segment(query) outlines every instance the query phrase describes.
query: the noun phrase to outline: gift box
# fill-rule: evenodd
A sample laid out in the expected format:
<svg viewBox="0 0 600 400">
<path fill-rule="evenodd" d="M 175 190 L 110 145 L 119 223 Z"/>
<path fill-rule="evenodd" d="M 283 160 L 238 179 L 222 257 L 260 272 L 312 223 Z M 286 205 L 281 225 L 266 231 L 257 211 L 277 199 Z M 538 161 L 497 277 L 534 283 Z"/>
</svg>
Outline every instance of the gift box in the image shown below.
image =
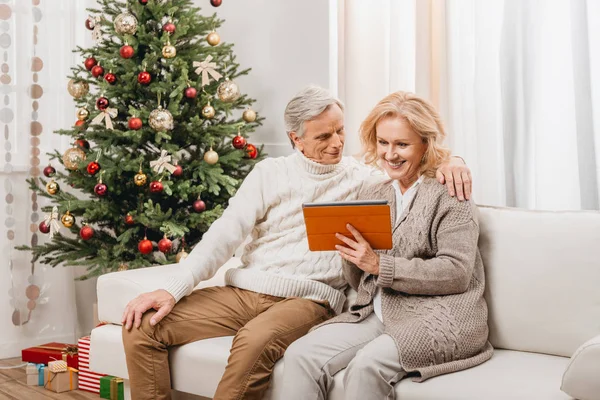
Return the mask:
<svg viewBox="0 0 600 400">
<path fill-rule="evenodd" d="M 122 378 L 111 376 L 105 376 L 100 379 L 100 397 L 104 399 L 113 400 L 124 400 L 124 382 Z"/>
<path fill-rule="evenodd" d="M 78 388 L 78 377 L 77 370 L 68 366 L 66 371 L 58 372 L 53 372 L 48 368 L 44 368 L 44 387 L 49 390 L 58 393 L 74 390 Z"/>
<path fill-rule="evenodd" d="M 27 385 L 34 386 L 44 386 L 44 371 L 45 365 L 41 364 L 27 363 L 26 369 Z"/>
<path fill-rule="evenodd" d="M 100 393 L 100 379 L 106 374 L 99 374 L 90 370 L 89 367 L 90 337 L 86 336 L 81 338 L 78 340 L 79 358 L 79 390 L 85 391 L 98 394 Z"/>
<path fill-rule="evenodd" d="M 78 348 L 74 345 L 53 342 L 33 347 L 22 350 L 22 360 L 27 362 L 46 365 L 51 361 L 58 360 L 62 360 L 66 361 L 69 367 L 78 369 Z"/>
</svg>

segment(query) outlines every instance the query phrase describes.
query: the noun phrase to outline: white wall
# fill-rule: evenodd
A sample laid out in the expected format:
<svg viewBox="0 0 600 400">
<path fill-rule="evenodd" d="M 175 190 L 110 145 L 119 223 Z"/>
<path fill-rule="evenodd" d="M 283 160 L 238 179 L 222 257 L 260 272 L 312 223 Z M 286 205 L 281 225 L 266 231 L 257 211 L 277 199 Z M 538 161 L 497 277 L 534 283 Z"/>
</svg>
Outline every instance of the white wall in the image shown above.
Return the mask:
<svg viewBox="0 0 600 400">
<path fill-rule="evenodd" d="M 241 90 L 257 100 L 253 108 L 266 118 L 263 125 L 249 138 L 252 143 L 265 144 L 265 151 L 271 156 L 288 155 L 292 150 L 284 130 L 283 113 L 286 105 L 293 95 L 305 86 L 312 83 L 328 88 L 334 89 L 335 79 L 330 80 L 330 21 L 329 0 L 294 0 L 290 1 L 256 0 L 223 0 L 222 5 L 216 8 L 211 6 L 208 0 L 195 0 L 195 4 L 202 8 L 203 15 L 211 15 L 214 11 L 225 22 L 218 32 L 222 41 L 234 43 L 234 52 L 241 67 L 252 67 L 250 74 L 237 80 Z"/>
</svg>

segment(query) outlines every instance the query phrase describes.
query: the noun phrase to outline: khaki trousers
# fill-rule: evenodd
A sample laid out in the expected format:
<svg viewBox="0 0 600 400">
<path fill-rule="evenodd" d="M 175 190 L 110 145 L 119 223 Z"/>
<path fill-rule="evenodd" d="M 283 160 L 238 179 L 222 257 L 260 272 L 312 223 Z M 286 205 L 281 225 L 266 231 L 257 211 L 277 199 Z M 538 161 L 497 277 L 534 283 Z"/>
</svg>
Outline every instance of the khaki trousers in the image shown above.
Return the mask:
<svg viewBox="0 0 600 400">
<path fill-rule="evenodd" d="M 152 310 L 145 313 L 139 329 L 123 330 L 123 339 L 131 387 L 132 400 L 163 400 L 170 399 L 171 386 L 168 353 L 168 348 L 207 338 L 235 335 L 225 372 L 217 388 L 214 399 L 261 399 L 268 386 L 271 373 L 277 360 L 281 358 L 290 344 L 307 333 L 310 328 L 332 317 L 334 313 L 328 305 L 301 298 L 284 298 L 266 295 L 233 287 L 211 287 L 198 290 L 180 300 L 171 312 L 155 327 L 150 326 L 150 318 L 156 312 Z"/>
</svg>

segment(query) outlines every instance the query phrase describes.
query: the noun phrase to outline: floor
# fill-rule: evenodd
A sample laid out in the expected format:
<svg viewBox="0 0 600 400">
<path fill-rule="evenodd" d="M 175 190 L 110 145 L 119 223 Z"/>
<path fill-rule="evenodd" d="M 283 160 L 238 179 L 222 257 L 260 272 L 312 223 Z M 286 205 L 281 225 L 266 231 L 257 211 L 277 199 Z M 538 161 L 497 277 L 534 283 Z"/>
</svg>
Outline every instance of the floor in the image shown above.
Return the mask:
<svg viewBox="0 0 600 400">
<path fill-rule="evenodd" d="M 38 386 L 30 386 L 26 385 L 26 380 L 25 367 L 11 369 L 0 369 L 0 400 L 32 400 L 63 399 L 63 400 L 72 399 L 82 400 L 89 399 L 98 399 L 100 395 L 78 390 L 60 393 L 55 393 Z M 0 360 L 0 367 L 13 366 L 23 364 L 20 358 L 8 359 Z"/>
</svg>

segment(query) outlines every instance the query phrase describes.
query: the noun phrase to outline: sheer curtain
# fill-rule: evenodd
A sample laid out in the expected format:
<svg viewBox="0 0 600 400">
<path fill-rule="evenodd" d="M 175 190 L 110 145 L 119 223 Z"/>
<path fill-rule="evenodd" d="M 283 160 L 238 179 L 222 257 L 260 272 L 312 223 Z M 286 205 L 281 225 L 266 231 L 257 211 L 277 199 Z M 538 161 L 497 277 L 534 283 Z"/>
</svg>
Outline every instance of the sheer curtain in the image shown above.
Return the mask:
<svg viewBox="0 0 600 400">
<path fill-rule="evenodd" d="M 592 22 L 600 19 L 600 3 L 590 0 L 384 0 L 371 2 L 348 0 L 339 5 L 340 89 L 340 93 L 346 103 L 349 132 L 356 132 L 361 121 L 377 100 L 392 91 L 401 90 L 413 91 L 433 102 L 439 109 L 446 123 L 453 152 L 464 157 L 473 171 L 475 200 L 481 204 L 505 205 L 534 209 L 599 209 L 600 141 L 600 27 Z M 358 151 L 358 139 L 353 137 L 349 142 L 349 152 Z"/>
<path fill-rule="evenodd" d="M 86 8 L 93 2 L 74 0 L 2 0 L 0 4 L 0 121 L 2 132 L 2 157 L 0 172 L 0 199 L 3 203 L 0 209 L 0 220 L 3 224 L 0 255 L 0 358 L 18 356 L 23 347 L 53 341 L 73 341 L 81 329 L 76 308 L 77 293 L 73 279 L 77 272 L 69 268 L 51 268 L 38 263 L 31 263 L 31 254 L 14 250 L 14 246 L 45 240 L 46 236 L 37 232 L 37 227 L 44 217 L 41 207 L 45 205 L 44 199 L 33 196 L 24 179 L 31 177 L 37 177 L 48 163 L 46 153 L 55 149 L 63 150 L 69 147 L 69 139 L 53 134 L 54 130 L 71 126 L 76 120 L 74 103 L 65 89 L 70 66 L 81 61 L 71 51 L 77 44 L 84 45 L 91 41 L 90 33 L 85 28 Z M 79 312 L 86 314 L 92 314 L 92 309 Z"/>
</svg>

